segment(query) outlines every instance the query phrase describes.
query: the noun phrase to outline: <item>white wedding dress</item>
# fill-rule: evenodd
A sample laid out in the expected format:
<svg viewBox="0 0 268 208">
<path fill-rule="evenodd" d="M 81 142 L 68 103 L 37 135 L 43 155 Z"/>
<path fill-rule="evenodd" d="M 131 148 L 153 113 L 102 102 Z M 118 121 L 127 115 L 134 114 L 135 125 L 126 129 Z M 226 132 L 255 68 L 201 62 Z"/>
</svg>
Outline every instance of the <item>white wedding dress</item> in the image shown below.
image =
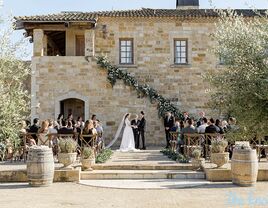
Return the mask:
<svg viewBox="0 0 268 208">
<path fill-rule="evenodd" d="M 125 127 L 123 133 L 122 139 L 119 151 L 124 152 L 132 151 L 136 151 L 135 146 L 134 138 L 134 134 L 131 126 L 131 123 L 127 117 L 125 120 Z"/>
</svg>

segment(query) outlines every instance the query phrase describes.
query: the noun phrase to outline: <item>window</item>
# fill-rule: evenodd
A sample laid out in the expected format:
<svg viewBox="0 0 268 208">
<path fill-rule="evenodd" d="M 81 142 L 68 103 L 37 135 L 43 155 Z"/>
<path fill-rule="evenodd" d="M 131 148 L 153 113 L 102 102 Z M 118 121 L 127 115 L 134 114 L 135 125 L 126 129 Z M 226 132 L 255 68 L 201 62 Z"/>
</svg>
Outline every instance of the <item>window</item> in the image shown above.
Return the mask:
<svg viewBox="0 0 268 208">
<path fill-rule="evenodd" d="M 188 62 L 188 57 L 187 52 L 188 54 L 187 47 L 188 45 L 187 40 L 174 40 L 174 63 L 177 64 L 187 64 Z"/>
<path fill-rule="evenodd" d="M 134 64 L 133 47 L 133 39 L 121 39 L 119 40 L 120 44 L 120 58 L 119 63 L 122 64 Z"/>
<path fill-rule="evenodd" d="M 48 56 L 65 56 L 66 54 L 66 35 L 65 31 L 44 31 L 44 33 L 47 39 L 46 54 Z"/>
</svg>

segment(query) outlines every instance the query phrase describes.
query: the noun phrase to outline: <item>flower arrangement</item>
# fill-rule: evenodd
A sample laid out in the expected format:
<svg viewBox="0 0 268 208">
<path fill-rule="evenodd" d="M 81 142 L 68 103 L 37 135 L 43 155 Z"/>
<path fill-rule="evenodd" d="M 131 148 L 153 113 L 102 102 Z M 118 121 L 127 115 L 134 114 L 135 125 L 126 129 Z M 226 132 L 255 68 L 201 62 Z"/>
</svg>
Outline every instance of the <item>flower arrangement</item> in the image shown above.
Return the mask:
<svg viewBox="0 0 268 208">
<path fill-rule="evenodd" d="M 124 70 L 119 69 L 118 67 L 114 66 L 108 61 L 106 57 L 102 56 L 98 57 L 97 58 L 97 64 L 101 66 L 103 68 L 107 70 L 108 74 L 107 73 L 107 78 L 111 84 L 113 86 L 114 86 L 117 80 L 118 79 L 119 79 L 123 80 L 126 85 L 131 86 L 136 90 L 140 97 L 141 95 L 146 96 L 150 99 L 151 103 L 156 102 L 154 101 L 158 102 L 158 113 L 159 117 L 164 117 L 164 116 L 166 112 L 170 112 L 174 114 L 174 116 L 178 117 L 182 119 L 183 118 L 183 114 L 178 110 L 174 104 L 172 104 L 170 100 L 166 99 L 161 95 L 154 89 L 152 88 L 147 84 L 139 84 L 137 80 L 129 73 Z M 89 57 L 86 57 L 87 62 Z"/>
</svg>

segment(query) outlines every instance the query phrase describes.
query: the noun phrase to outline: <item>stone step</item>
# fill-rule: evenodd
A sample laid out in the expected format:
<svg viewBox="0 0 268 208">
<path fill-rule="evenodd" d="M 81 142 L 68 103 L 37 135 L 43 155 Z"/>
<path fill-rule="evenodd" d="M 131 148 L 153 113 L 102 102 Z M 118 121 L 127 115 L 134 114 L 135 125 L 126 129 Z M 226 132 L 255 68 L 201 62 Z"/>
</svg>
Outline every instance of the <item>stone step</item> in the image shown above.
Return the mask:
<svg viewBox="0 0 268 208">
<path fill-rule="evenodd" d="M 146 165 L 148 164 L 140 165 L 131 164 L 117 165 L 101 164 L 97 164 L 92 168 L 95 170 L 192 170 L 195 168 L 191 165 L 193 164 L 187 163 L 189 164 L 177 164 L 159 165 Z"/>
<path fill-rule="evenodd" d="M 90 180 L 107 179 L 111 179 L 109 180 L 116 179 L 114 180 L 121 179 L 205 179 L 205 173 L 203 172 L 194 171 L 186 170 L 95 170 L 93 171 L 87 171 L 81 172 L 80 179 L 83 180 Z"/>
<path fill-rule="evenodd" d="M 209 182 L 203 179 L 146 179 L 138 180 L 140 179 L 132 180 L 103 180 L 99 179 L 101 180 L 80 180 L 80 184 L 89 186 L 107 188 L 131 189 L 147 189 L 145 190 L 152 189 L 181 189 L 204 186 L 211 184 L 211 182 Z"/>
</svg>

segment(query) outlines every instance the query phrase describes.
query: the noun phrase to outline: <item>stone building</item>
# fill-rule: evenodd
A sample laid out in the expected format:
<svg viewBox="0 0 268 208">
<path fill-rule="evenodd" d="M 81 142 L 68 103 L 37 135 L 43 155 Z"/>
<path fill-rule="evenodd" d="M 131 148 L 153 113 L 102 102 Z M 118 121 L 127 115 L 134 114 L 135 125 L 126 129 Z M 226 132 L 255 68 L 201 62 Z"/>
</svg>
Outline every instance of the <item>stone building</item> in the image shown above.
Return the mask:
<svg viewBox="0 0 268 208">
<path fill-rule="evenodd" d="M 107 80 L 107 72 L 96 65 L 96 61 L 92 58 L 90 62 L 85 60 L 85 56 L 91 56 L 106 55 L 113 64 L 132 73 L 140 83 L 147 83 L 161 93 L 164 97 L 168 98 L 183 111 L 187 111 L 194 115 L 203 110 L 208 112 L 207 102 L 209 98 L 207 91 L 209 87 L 202 77 L 207 71 L 220 69 L 219 59 L 208 51 L 215 43 L 209 36 L 214 30 L 214 24 L 218 17 L 217 13 L 210 9 L 199 9 L 199 0 L 177 0 L 177 9 L 155 9 L 143 8 L 139 10 L 92 12 L 85 13 L 79 12 L 64 12 L 57 14 L 34 16 L 16 17 L 17 29 L 25 29 L 28 36 L 32 37 L 33 45 L 32 70 L 31 85 L 32 101 L 31 118 L 37 117 L 41 119 L 56 118 L 59 113 L 64 113 L 65 117 L 69 113 L 73 113 L 75 117 L 81 115 L 88 120 L 92 114 L 96 114 L 104 124 L 105 136 L 109 140 L 113 135 L 125 112 L 138 113 L 142 110 L 146 113 L 147 125 L 146 137 L 148 145 L 165 143 L 162 120 L 158 118 L 157 105 L 152 103 L 147 99 L 139 98 L 134 90 L 119 81 L 113 88 Z M 236 10 L 246 17 L 254 17 L 254 12 L 250 10 Z"/>
</svg>

